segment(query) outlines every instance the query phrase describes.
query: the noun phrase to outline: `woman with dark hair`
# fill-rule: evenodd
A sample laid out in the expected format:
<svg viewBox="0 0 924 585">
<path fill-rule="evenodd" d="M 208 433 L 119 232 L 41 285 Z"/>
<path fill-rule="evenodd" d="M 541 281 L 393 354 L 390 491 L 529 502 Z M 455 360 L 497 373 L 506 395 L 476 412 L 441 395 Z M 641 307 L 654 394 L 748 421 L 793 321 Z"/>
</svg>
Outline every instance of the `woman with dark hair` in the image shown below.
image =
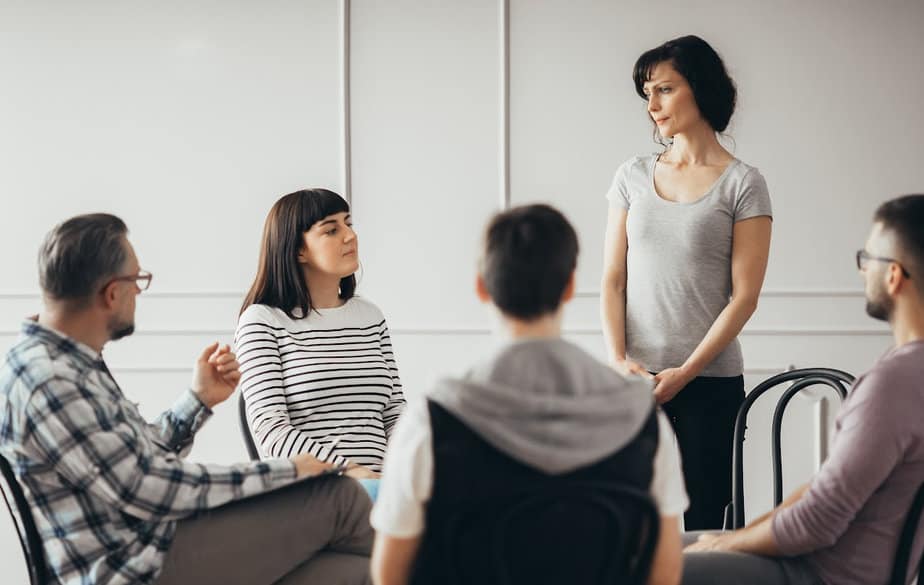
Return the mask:
<svg viewBox="0 0 924 585">
<path fill-rule="evenodd" d="M 243 304 L 236 333 L 236 344 L 242 374 L 241 383 L 249 424 L 264 457 L 287 457 L 306 452 L 333 464 L 365 467 L 370 478 L 378 477 L 390 434 L 405 404 L 386 322 L 380 310 L 367 300 L 355 296 L 358 246 L 347 202 L 337 194 L 322 188 L 289 193 L 274 204 L 265 222 L 257 274 Z"/>
<path fill-rule="evenodd" d="M 607 227 L 601 307 L 609 355 L 614 364 L 655 374 L 655 398 L 668 413 L 678 437 L 691 505 L 685 516 L 686 530 L 721 528 L 724 507 L 731 498 L 731 453 L 735 416 L 744 396 L 742 355 L 737 336 L 756 308 L 768 261 L 771 230 L 771 203 L 765 180 L 757 169 L 742 162 L 721 145 L 717 135 L 726 129 L 736 104 L 736 88 L 717 52 L 705 41 L 695 36 L 684 36 L 641 54 L 632 73 L 637 94 L 646 102 L 656 141 L 664 147 L 660 153 L 632 158 L 619 167 L 607 196 L 610 202 Z"/>
</svg>

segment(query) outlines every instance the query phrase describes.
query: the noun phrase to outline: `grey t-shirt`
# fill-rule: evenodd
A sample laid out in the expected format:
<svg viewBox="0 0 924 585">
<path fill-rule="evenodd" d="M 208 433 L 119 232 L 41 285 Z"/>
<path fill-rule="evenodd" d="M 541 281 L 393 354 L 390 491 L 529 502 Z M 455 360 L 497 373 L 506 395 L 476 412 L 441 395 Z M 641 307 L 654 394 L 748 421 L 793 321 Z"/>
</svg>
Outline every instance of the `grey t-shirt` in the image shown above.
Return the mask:
<svg viewBox="0 0 924 585">
<path fill-rule="evenodd" d="M 772 216 L 771 202 L 765 180 L 757 169 L 735 158 L 701 199 L 690 203 L 671 202 L 660 197 L 654 189 L 654 170 L 658 155 L 631 158 L 619 167 L 607 196 L 611 205 L 627 209 L 627 239 L 626 342 L 627 356 L 653 372 L 682 365 L 700 343 L 719 314 L 728 304 L 732 292 L 731 265 L 733 227 L 736 222 L 758 216 Z M 742 374 L 743 366 L 740 345 L 736 338 L 699 375 L 728 377 Z"/>
</svg>

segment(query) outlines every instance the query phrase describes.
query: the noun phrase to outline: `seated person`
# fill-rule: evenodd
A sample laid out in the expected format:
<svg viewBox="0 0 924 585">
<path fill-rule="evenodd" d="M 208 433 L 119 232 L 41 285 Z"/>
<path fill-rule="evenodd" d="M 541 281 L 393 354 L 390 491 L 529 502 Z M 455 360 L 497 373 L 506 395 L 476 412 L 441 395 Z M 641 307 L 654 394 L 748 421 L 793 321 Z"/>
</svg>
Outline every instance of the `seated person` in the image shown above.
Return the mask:
<svg viewBox="0 0 924 585">
<path fill-rule="evenodd" d="M 285 195 L 276 202 L 266 218 L 257 274 L 243 305 L 236 334 L 248 420 L 263 456 L 290 457 L 299 453 L 310 453 L 321 460 L 335 464 L 357 466 L 370 494 L 374 495 L 388 440 L 405 403 L 388 329 L 383 313 L 372 302 L 354 295 L 359 264 L 357 234 L 353 231 L 349 205 L 342 197 L 325 189 L 309 189 Z"/>
<path fill-rule="evenodd" d="M 426 400 L 412 401 L 398 424 L 388 452 L 378 500 L 371 516 L 377 534 L 372 563 L 373 581 L 381 585 L 451 582 L 445 556 L 434 536 L 442 532 L 459 502 L 471 504 L 476 493 L 484 497 L 538 485 L 564 485 L 560 477 L 632 486 L 651 497 L 660 515 L 659 534 L 649 584 L 679 583 L 681 558 L 678 519 L 688 505 L 679 459 L 669 422 L 653 403 L 651 378 L 619 373 L 561 337 L 562 304 L 573 296 L 578 243 L 574 229 L 558 211 L 543 204 L 516 208 L 494 217 L 487 229 L 477 291 L 480 298 L 495 305 L 510 339 L 490 360 L 475 367 L 463 378 L 443 381 L 428 393 Z"/>
<path fill-rule="evenodd" d="M 39 272 L 45 310 L 22 325 L 22 333 L 0 366 L 0 452 L 11 464 L 31 506 L 53 582 L 93 585 L 140 583 L 172 584 L 367 583 L 372 531 L 368 524 L 369 499 L 353 479 L 331 477 L 295 483 L 296 479 L 331 473 L 334 467 L 306 453 L 287 459 L 224 466 L 193 463 L 184 460 L 194 437 L 216 407 L 233 393 L 240 377 L 237 359 L 227 346 L 206 346 L 195 364 L 191 386 L 152 425 L 143 419 L 135 404 L 124 395 L 101 357 L 105 344 L 133 333 L 136 296 L 149 286 L 152 275 L 141 270 L 122 219 L 106 214 L 75 216 L 52 229 L 40 249 Z"/>
<path fill-rule="evenodd" d="M 924 342 L 924 195 L 910 195 L 885 202 L 875 214 L 873 227 L 864 249 L 857 253 L 857 266 L 865 280 L 866 310 L 871 317 L 890 322 L 896 346 L 857 379 L 840 411 L 829 456 L 810 483 L 799 488 L 778 507 L 741 530 L 703 534 L 685 550 L 683 582 L 692 584 L 791 585 L 880 585 L 888 582 L 904 521 L 924 476 Z M 921 558 L 920 541 L 910 558 Z"/>
</svg>

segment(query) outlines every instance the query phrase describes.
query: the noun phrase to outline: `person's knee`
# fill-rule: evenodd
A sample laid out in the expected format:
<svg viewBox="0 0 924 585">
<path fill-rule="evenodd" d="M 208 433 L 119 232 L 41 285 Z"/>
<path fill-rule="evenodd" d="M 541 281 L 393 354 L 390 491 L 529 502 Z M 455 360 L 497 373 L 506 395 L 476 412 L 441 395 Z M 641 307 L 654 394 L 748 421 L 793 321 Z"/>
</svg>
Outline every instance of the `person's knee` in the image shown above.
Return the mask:
<svg viewBox="0 0 924 585">
<path fill-rule="evenodd" d="M 331 499 L 339 516 L 349 524 L 357 522 L 363 525 L 368 525 L 372 507 L 372 502 L 365 488 L 357 481 L 351 478 L 332 478 L 330 488 L 332 490 Z"/>
<path fill-rule="evenodd" d="M 338 494 L 349 507 L 358 506 L 367 509 L 371 509 L 372 503 L 368 492 L 359 481 L 349 478 L 337 478 L 335 481 L 336 485 L 335 488 Z"/>
</svg>

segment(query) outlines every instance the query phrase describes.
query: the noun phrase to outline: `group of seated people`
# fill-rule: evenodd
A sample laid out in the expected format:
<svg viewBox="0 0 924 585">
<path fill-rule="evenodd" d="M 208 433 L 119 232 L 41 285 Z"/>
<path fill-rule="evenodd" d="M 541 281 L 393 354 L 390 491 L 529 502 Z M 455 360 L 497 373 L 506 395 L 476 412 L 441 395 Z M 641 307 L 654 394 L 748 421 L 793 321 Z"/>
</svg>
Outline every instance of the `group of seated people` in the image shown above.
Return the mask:
<svg viewBox="0 0 924 585">
<path fill-rule="evenodd" d="M 385 319 L 376 306 L 355 294 L 358 248 L 346 201 L 333 192 L 317 188 L 285 195 L 271 210 L 265 226 L 257 275 L 241 309 L 234 347 L 212 343 L 197 356 L 189 388 L 152 424 L 117 384 L 102 357 L 105 344 L 133 333 L 136 297 L 151 284 L 151 274 L 142 270 L 123 221 L 110 214 L 80 215 L 60 223 L 44 238 L 38 265 L 44 309 L 23 323 L 21 335 L 0 364 L 0 452 L 15 470 L 41 534 L 50 582 L 82 584 L 305 584 L 574 583 L 871 585 L 886 584 L 906 513 L 924 477 L 924 252 L 924 195 L 908 195 L 885 202 L 876 213 L 869 238 L 857 256 L 871 316 L 889 321 L 896 345 L 856 381 L 840 412 L 830 455 L 812 481 L 742 530 L 683 534 L 680 519 L 689 504 L 672 426 L 653 397 L 653 377 L 609 366 L 561 336 L 563 306 L 574 294 L 579 239 L 567 219 L 550 205 L 524 205 L 496 214 L 484 231 L 476 287 L 477 297 L 496 308 L 506 342 L 462 377 L 447 378 L 405 401 Z M 195 434 L 239 385 L 246 401 L 248 421 L 264 459 L 227 466 L 187 461 Z"/>
</svg>

